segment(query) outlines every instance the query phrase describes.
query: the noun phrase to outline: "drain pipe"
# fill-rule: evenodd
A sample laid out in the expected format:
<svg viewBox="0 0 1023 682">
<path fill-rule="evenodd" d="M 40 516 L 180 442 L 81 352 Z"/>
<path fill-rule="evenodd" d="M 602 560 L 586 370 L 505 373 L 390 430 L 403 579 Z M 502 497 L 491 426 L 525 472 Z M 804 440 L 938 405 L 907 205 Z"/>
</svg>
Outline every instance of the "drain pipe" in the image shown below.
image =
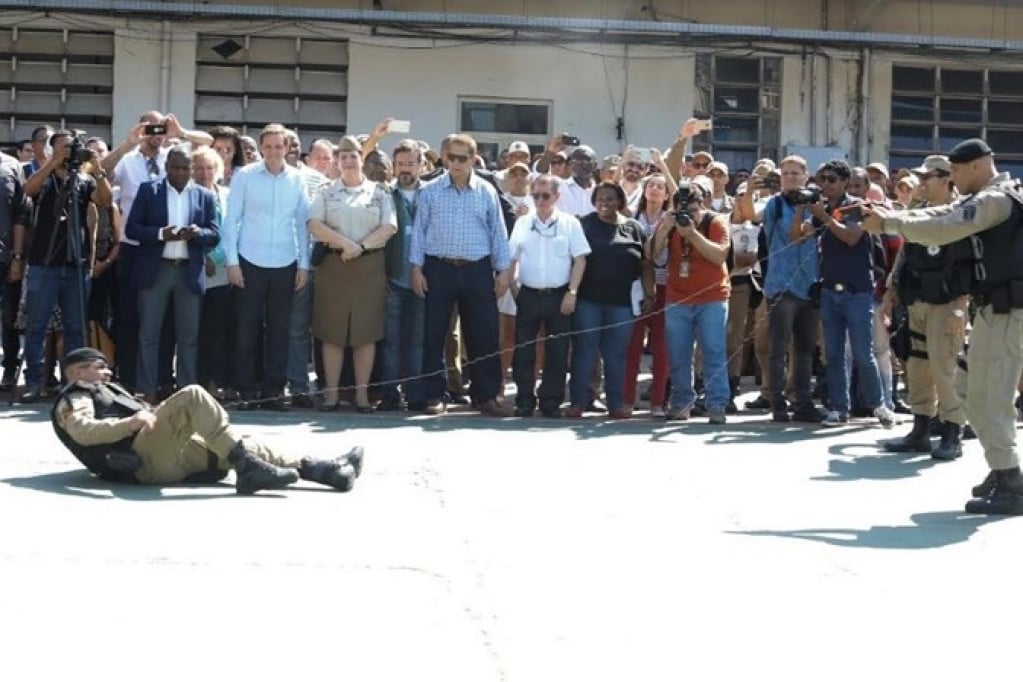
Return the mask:
<svg viewBox="0 0 1023 682">
<path fill-rule="evenodd" d="M 161 54 L 160 77 L 159 110 L 164 113 L 168 111 L 170 104 L 170 82 L 171 60 L 171 28 L 170 21 L 165 20 L 161 22 Z"/>
<path fill-rule="evenodd" d="M 865 165 L 869 163 L 870 127 L 870 86 L 871 52 L 869 48 L 862 48 L 861 55 L 860 107 L 859 156 L 861 164 Z"/>
</svg>

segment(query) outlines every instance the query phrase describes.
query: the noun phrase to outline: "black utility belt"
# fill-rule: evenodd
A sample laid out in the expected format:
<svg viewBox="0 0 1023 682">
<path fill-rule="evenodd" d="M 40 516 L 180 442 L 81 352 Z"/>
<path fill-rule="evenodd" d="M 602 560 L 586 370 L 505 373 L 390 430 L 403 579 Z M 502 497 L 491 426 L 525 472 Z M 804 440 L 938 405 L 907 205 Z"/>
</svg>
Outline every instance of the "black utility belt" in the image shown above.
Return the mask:
<svg viewBox="0 0 1023 682">
<path fill-rule="evenodd" d="M 1007 314 L 1014 309 L 1023 309 L 1023 280 L 1016 280 L 1001 285 L 990 290 L 973 294 L 973 299 L 978 307 L 992 306 L 994 314 Z"/>
</svg>

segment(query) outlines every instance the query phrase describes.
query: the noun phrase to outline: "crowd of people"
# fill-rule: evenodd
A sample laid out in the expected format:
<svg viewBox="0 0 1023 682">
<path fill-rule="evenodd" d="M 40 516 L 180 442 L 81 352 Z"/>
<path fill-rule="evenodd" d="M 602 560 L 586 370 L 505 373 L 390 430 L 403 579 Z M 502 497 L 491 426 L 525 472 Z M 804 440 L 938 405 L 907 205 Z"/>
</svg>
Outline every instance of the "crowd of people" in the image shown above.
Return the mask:
<svg viewBox="0 0 1023 682">
<path fill-rule="evenodd" d="M 426 142 L 405 138 L 385 152 L 386 119 L 369 135 L 314 140 L 304 155 L 295 132 L 269 125 L 253 140 L 224 125 L 205 131 L 184 129 L 174 116 L 151 111 L 114 148 L 94 137 L 77 153 L 72 133 L 40 126 L 5 165 L 12 182 L 7 214 L 3 389 L 12 391 L 24 334 L 24 403 L 38 400 L 61 384 L 54 365 L 63 347 L 103 346 L 122 384 L 154 405 L 178 387 L 197 383 L 236 409 L 340 408 L 346 395 L 358 411 L 395 410 L 440 414 L 452 403 L 467 402 L 493 416 L 577 417 L 606 411 L 611 419 L 626 419 L 645 406 L 651 417 L 680 421 L 703 415 L 717 425 L 739 410 L 735 400 L 744 373 L 758 376 L 760 396 L 743 407 L 769 411 L 772 419 L 838 425 L 868 415 L 890 428 L 897 410 L 916 413 L 912 436 L 894 446 L 920 449 L 933 427 L 942 433 L 941 455 L 957 454 L 965 418 L 949 379 L 965 335 L 967 301 L 957 297 L 937 328 L 950 338 L 939 375 L 909 382 L 910 407 L 898 399 L 898 367 L 887 340 L 898 314 L 898 237 L 869 237 L 858 226 L 856 208 L 866 201 L 898 208 L 952 201 L 948 161 L 933 156 L 921 167 L 890 175 L 882 163 L 854 169 L 840 159 L 811 170 L 802 158 L 762 159 L 753 168 L 731 171 L 708 152 L 685 153 L 706 124 L 689 119 L 668 149 L 630 147 L 606 158 L 567 136 L 557 136 L 536 156 L 523 141 L 512 143 L 488 170 L 470 136 L 449 135 L 435 152 Z M 651 355 L 652 382 L 640 396 L 637 383 L 643 353 Z M 938 383 L 940 423 L 931 427 L 933 395 L 918 384 Z M 902 359 L 908 375 L 917 364 L 936 365 L 917 351 Z M 509 377 L 516 387 L 514 402 L 502 400 Z"/>
<path fill-rule="evenodd" d="M 314 140 L 304 155 L 296 132 L 272 123 L 251 139 L 224 125 L 206 131 L 185 129 L 173 114 L 149 111 L 118 145 L 43 126 L 1 164 L 0 262 L 3 266 L 3 389 L 15 393 L 18 363 L 25 362 L 23 402 L 38 401 L 61 385 L 55 367 L 65 348 L 99 347 L 128 393 L 153 406 L 180 388 L 197 385 L 231 409 L 339 409 L 346 397 L 359 412 L 404 411 L 441 415 L 451 403 L 468 403 L 485 415 L 559 418 L 606 412 L 610 419 L 631 419 L 639 409 L 656 419 L 683 421 L 702 416 L 718 426 L 739 410 L 736 400 L 743 376 L 756 375 L 760 394 L 743 409 L 768 412 L 771 420 L 835 426 L 869 417 L 891 429 L 899 411 L 913 414 L 912 431 L 881 445 L 889 451 L 930 453 L 938 461 L 961 457 L 967 418 L 964 397 L 993 404 L 968 377 L 963 351 L 971 321 L 991 308 L 999 320 L 1023 304 L 1013 273 L 1015 242 L 989 227 L 1020 212 L 984 141 L 972 140 L 892 175 L 881 162 L 858 168 L 838 158 L 811 169 L 800 156 L 760 160 L 750 169 L 731 170 L 706 151 L 686 152 L 708 123 L 690 118 L 666 150 L 632 146 L 605 158 L 571 135 L 557 135 L 535 156 L 525 142 L 513 142 L 488 169 L 472 136 L 449 134 L 435 150 L 422 140 L 401 139 L 387 153 L 382 144 L 393 122 L 386 118 L 369 135 Z M 974 493 L 999 508 L 1023 509 L 1023 486 L 999 402 L 997 420 L 971 413 L 986 453 L 1001 466 Z M 1023 367 L 995 365 L 998 396 Z M 637 382 L 643 354 L 651 355 L 652 380 L 643 394 Z M 919 228 L 936 221 L 957 239 Z M 977 199 L 997 182 L 996 202 Z M 904 375 L 909 405 L 900 400 L 899 376 Z M 979 327 L 985 350 L 991 343 L 989 326 Z M 516 397 L 504 400 L 510 374 Z"/>
</svg>

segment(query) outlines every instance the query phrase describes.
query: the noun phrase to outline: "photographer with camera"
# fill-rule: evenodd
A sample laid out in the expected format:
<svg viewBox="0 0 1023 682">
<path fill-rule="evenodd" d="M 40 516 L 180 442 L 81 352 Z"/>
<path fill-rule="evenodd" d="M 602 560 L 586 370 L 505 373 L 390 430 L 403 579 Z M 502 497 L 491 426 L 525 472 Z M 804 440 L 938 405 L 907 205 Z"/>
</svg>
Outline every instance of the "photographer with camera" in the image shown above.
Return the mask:
<svg viewBox="0 0 1023 682">
<path fill-rule="evenodd" d="M 813 218 L 800 224 L 798 238 L 818 237 L 820 250 L 820 312 L 824 337 L 829 410 L 823 425 L 836 426 L 848 422 L 850 407 L 849 372 L 846 349 L 848 339 L 862 394 L 866 405 L 885 428 L 891 428 L 895 422 L 894 414 L 884 405 L 879 371 L 873 348 L 874 300 L 875 276 L 872 238 L 861 229 L 862 218 L 861 201 L 846 192 L 853 171 L 845 160 L 837 159 L 823 164 L 816 175 L 822 186 L 822 200 L 801 206 L 804 216 L 808 211 Z"/>
<path fill-rule="evenodd" d="M 86 148 L 80 135 L 66 130 L 54 132 L 49 141 L 54 153 L 46 164 L 29 178 L 25 186 L 25 194 L 34 199 L 34 211 L 28 235 L 26 287 L 26 390 L 21 402 L 34 402 L 43 396 L 43 355 L 46 327 L 55 306 L 59 303 L 63 322 L 66 347 L 76 348 L 85 345 L 84 308 L 93 261 L 95 232 L 88 229 L 88 207 L 91 202 L 99 209 L 108 208 L 112 202 L 112 190 L 92 151 Z"/>
<path fill-rule="evenodd" d="M 769 328 L 769 371 L 772 417 L 775 422 L 786 422 L 790 420 L 784 395 L 787 353 L 791 341 L 793 348 L 793 383 L 796 405 L 791 419 L 818 424 L 826 416 L 814 406 L 811 391 L 812 368 L 819 318 L 817 306 L 813 293 L 818 277 L 817 239 L 803 237 L 800 233 L 803 220 L 800 204 L 815 203 L 819 198 L 819 192 L 806 187 L 808 177 L 806 161 L 800 156 L 787 156 L 780 164 L 781 191 L 770 198 L 760 211 L 754 207 L 753 191 L 748 191 L 737 204 L 732 222 L 761 222 L 770 264 L 767 269 L 763 290 L 767 299 Z M 764 185 L 763 178 L 755 175 L 749 179 L 749 190 L 760 190 Z"/>
<path fill-rule="evenodd" d="M 688 420 L 696 398 L 693 379 L 693 355 L 697 338 L 702 350 L 707 409 L 710 424 L 723 424 L 726 420 L 726 405 L 731 400 L 726 361 L 727 302 L 731 290 L 726 260 L 730 246 L 729 230 L 726 219 L 705 209 L 704 204 L 710 193 L 695 182 L 682 184 L 674 196 L 675 212 L 666 214 L 654 237 L 651 257 L 656 260 L 667 248 L 668 254 L 666 289 L 665 325 L 672 385 L 671 404 L 666 414 L 666 420 Z"/>
</svg>

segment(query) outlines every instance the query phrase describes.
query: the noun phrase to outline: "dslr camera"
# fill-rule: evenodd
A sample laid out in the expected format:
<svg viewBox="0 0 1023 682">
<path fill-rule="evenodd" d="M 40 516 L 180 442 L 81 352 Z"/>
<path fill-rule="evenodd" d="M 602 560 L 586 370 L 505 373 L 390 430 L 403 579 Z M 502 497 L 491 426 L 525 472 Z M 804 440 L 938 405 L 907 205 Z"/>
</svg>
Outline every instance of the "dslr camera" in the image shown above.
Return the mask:
<svg viewBox="0 0 1023 682">
<path fill-rule="evenodd" d="M 798 205 L 804 205 L 818 203 L 822 197 L 822 191 L 816 184 L 809 184 L 806 187 L 785 192 L 784 196 L 790 203 Z"/>
<path fill-rule="evenodd" d="M 692 202 L 702 197 L 702 191 L 697 186 L 696 191 L 697 196 L 694 196 L 694 189 L 690 183 L 685 182 L 679 185 L 678 189 L 673 198 L 676 209 L 674 214 L 674 218 L 677 225 L 684 227 L 693 224 L 694 220 L 693 215 L 689 207 Z"/>
<path fill-rule="evenodd" d="M 83 164 L 91 160 L 93 156 L 93 152 L 86 145 L 85 139 L 86 133 L 81 130 L 74 130 L 69 145 L 69 154 L 64 163 L 66 169 L 70 172 L 75 173 L 79 171 Z"/>
</svg>

